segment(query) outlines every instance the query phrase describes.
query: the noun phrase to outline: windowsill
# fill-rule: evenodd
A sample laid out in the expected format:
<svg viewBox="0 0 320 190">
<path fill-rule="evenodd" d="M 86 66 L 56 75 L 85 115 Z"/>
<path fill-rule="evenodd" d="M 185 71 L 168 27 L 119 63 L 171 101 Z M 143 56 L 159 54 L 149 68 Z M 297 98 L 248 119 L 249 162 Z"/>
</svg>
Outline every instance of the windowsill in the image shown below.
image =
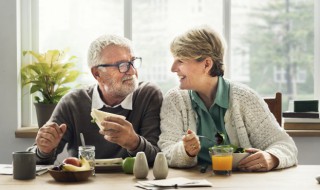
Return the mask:
<svg viewBox="0 0 320 190">
<path fill-rule="evenodd" d="M 20 128 L 15 131 L 15 137 L 18 138 L 35 138 L 37 134 L 39 128 L 37 127 L 22 127 L 24 128 Z"/>
<path fill-rule="evenodd" d="M 22 127 L 24 128 L 20 128 L 15 131 L 15 137 L 18 138 L 35 138 L 37 134 L 39 128 L 37 127 Z M 320 130 L 286 130 L 287 133 L 292 137 L 319 137 L 320 135 Z"/>
</svg>

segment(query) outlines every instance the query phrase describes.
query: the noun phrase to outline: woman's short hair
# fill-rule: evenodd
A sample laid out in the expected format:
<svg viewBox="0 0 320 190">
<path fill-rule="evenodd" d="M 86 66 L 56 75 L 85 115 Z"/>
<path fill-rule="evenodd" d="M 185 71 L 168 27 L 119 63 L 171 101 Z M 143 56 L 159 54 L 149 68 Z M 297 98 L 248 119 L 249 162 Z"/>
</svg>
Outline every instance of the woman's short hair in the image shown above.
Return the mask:
<svg viewBox="0 0 320 190">
<path fill-rule="evenodd" d="M 224 76 L 224 56 L 225 46 L 224 39 L 216 31 L 212 29 L 207 26 L 202 26 L 200 27 L 191 29 L 181 35 L 176 37 L 171 43 L 170 49 L 173 56 L 182 59 L 194 59 L 199 62 L 204 60 L 205 58 L 210 57 L 214 64 L 210 71 L 210 75 L 214 77 L 215 76 Z"/>
<path fill-rule="evenodd" d="M 126 38 L 120 36 L 114 35 L 108 35 L 106 34 L 99 37 L 91 43 L 90 47 L 89 47 L 87 59 L 89 68 L 91 68 L 100 64 L 101 64 L 101 53 L 107 46 L 111 46 L 112 45 L 127 48 L 133 55 L 133 50 L 132 46 L 131 41 Z"/>
</svg>

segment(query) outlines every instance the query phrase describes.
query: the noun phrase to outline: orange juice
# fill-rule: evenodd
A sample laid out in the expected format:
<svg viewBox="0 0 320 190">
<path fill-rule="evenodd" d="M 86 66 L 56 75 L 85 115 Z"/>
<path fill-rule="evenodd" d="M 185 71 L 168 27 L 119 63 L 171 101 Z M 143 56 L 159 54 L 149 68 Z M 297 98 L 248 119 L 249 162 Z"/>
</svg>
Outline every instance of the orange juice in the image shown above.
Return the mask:
<svg viewBox="0 0 320 190">
<path fill-rule="evenodd" d="M 219 147 L 213 147 L 213 151 L 209 153 L 211 153 L 212 163 L 212 167 L 214 174 L 221 175 L 230 175 L 232 171 L 232 159 L 233 159 L 232 155 L 233 149 L 229 147 L 221 146 L 217 146 Z"/>
<path fill-rule="evenodd" d="M 232 155 L 212 155 L 212 168 L 214 173 L 217 174 L 224 174 L 231 175 L 227 173 L 230 173 L 232 169 Z"/>
</svg>

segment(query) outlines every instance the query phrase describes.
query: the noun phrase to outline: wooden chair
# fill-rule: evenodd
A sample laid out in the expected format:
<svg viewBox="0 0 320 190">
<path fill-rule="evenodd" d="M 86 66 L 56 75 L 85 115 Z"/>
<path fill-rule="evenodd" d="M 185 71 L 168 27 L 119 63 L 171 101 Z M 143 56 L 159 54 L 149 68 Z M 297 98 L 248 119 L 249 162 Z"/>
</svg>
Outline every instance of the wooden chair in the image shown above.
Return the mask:
<svg viewBox="0 0 320 190">
<path fill-rule="evenodd" d="M 271 97 L 268 97 L 264 98 L 265 102 L 267 103 L 270 110 L 272 112 L 280 126 L 282 126 L 282 94 L 279 92 L 277 92 L 275 98 Z"/>
</svg>

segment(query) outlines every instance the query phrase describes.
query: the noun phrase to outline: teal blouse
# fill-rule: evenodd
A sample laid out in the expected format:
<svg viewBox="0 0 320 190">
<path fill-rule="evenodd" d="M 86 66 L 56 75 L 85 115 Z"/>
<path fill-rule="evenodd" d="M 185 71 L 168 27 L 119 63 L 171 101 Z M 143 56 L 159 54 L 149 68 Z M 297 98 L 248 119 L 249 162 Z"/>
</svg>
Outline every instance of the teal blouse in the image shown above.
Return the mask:
<svg viewBox="0 0 320 190">
<path fill-rule="evenodd" d="M 191 99 L 192 106 L 197 115 L 197 134 L 206 136 L 211 139 L 215 141 L 215 135 L 217 132 L 225 134 L 225 144 L 229 144 L 230 142 L 227 134 L 225 128 L 224 121 L 224 117 L 227 110 L 229 106 L 229 90 L 230 86 L 229 82 L 223 79 L 223 77 L 218 77 L 218 86 L 215 100 L 208 110 L 203 101 L 195 91 L 189 90 L 189 95 Z M 209 148 L 216 144 L 215 143 L 200 137 L 201 149 L 198 155 L 198 164 L 211 164 L 211 157 L 209 154 Z"/>
</svg>

